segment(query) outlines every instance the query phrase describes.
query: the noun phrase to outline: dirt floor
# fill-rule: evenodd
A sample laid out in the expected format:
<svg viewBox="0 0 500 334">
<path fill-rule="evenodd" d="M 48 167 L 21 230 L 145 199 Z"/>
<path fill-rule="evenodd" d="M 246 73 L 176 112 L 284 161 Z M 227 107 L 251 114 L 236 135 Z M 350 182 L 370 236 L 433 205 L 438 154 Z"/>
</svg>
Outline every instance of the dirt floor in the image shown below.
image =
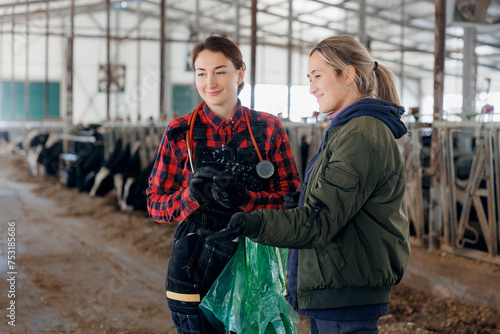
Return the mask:
<svg viewBox="0 0 500 334">
<path fill-rule="evenodd" d="M 103 198 L 93 198 L 74 189 L 67 189 L 53 177 L 32 177 L 29 173 L 24 157 L 0 156 L 0 333 L 176 333 L 164 297 L 164 276 L 175 226 L 155 223 L 143 212 L 119 212 L 114 192 Z M 394 288 L 389 315 L 380 320 L 380 333 L 500 333 L 500 313 L 486 307 L 479 307 L 461 303 L 451 298 L 434 297 L 405 285 L 404 282 Z M 8 222 L 16 222 L 15 297 L 8 297 L 10 286 L 7 264 Z M 9 325 L 9 304 L 15 300 L 15 327 Z M 298 333 L 309 333 L 307 319 L 298 325 Z"/>
</svg>

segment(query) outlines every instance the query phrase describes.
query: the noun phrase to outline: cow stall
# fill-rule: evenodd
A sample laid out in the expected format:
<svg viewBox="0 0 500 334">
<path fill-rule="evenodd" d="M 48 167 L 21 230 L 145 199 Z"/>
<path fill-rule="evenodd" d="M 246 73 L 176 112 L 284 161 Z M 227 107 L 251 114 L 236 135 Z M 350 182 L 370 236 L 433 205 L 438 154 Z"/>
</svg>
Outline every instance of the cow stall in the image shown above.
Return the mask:
<svg viewBox="0 0 500 334">
<path fill-rule="evenodd" d="M 418 244 L 431 249 L 437 248 L 476 259 L 499 264 L 500 260 L 499 254 L 500 186 L 500 124 L 492 122 L 478 122 L 470 120 L 458 123 L 442 121 L 430 124 L 408 123 L 409 135 L 405 137 L 400 146 L 405 162 L 405 172 L 407 180 L 407 203 L 414 241 Z M 431 143 L 437 146 L 437 155 L 431 158 Z M 433 189 L 431 185 L 433 177 L 440 180 Z"/>
<path fill-rule="evenodd" d="M 407 123 L 409 133 L 398 141 L 404 161 L 407 184 L 407 203 L 413 243 L 429 249 L 439 249 L 489 262 L 500 263 L 499 251 L 500 189 L 500 124 L 492 122 L 479 122 L 471 120 L 462 122 Z M 39 129 L 37 133 L 57 133 L 60 140 L 68 142 L 68 151 L 60 154 L 57 158 L 59 166 L 57 173 L 59 180 L 69 187 L 78 187 L 80 192 L 86 192 L 93 196 L 103 196 L 113 190 L 117 193 L 117 207 L 124 211 L 135 210 L 146 210 L 146 197 L 145 192 L 161 138 L 167 125 L 164 121 L 139 124 L 117 121 L 77 128 L 69 134 L 62 134 L 59 128 Z M 327 122 L 305 123 L 284 122 L 301 179 L 308 161 L 315 153 L 327 126 Z M 431 157 L 431 142 L 438 146 L 437 157 Z M 33 140 L 32 131 L 25 131 L 25 143 Z M 435 188 L 431 187 L 432 179 L 437 175 L 440 181 Z M 28 155 L 30 148 L 22 153 Z M 438 218 L 432 220 L 431 215 Z"/>
</svg>

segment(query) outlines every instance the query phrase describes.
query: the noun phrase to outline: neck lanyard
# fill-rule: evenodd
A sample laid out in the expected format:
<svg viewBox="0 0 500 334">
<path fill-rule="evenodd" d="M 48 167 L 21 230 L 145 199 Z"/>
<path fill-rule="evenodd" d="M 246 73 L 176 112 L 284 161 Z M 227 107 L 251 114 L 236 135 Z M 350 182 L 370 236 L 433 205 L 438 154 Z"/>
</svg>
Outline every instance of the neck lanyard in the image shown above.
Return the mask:
<svg viewBox="0 0 500 334">
<path fill-rule="evenodd" d="M 258 156 L 260 161 L 257 165 L 256 170 L 259 177 L 266 179 L 270 177 L 274 174 L 274 165 L 270 161 L 264 160 L 259 149 L 256 141 L 254 135 L 248 116 L 245 110 L 243 110 L 244 117 L 250 134 L 251 140 Z M 205 102 L 201 102 L 198 106 L 190 115 L 188 122 L 189 129 L 186 138 L 186 146 L 192 172 L 194 173 L 193 157 L 193 141 L 194 125 L 198 112 L 202 109 Z"/>
</svg>

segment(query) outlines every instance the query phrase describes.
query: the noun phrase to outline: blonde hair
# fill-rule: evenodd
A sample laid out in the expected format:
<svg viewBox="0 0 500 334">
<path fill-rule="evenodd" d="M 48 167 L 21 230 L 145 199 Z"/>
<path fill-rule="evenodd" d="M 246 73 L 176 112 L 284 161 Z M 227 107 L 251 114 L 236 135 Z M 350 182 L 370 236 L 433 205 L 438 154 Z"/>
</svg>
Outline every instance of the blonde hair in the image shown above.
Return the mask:
<svg viewBox="0 0 500 334">
<path fill-rule="evenodd" d="M 310 56 L 316 51 L 328 65 L 332 67 L 338 76 L 349 70 L 348 64 L 353 66 L 356 71 L 354 81 L 355 85 L 360 94 L 364 96 L 369 96 L 394 103 L 399 105 L 400 103 L 396 88 L 395 78 L 392 72 L 384 66 L 376 63 L 372 58 L 366 48 L 360 43 L 351 37 L 347 36 L 333 36 L 323 40 L 316 45 L 311 52 Z"/>
</svg>

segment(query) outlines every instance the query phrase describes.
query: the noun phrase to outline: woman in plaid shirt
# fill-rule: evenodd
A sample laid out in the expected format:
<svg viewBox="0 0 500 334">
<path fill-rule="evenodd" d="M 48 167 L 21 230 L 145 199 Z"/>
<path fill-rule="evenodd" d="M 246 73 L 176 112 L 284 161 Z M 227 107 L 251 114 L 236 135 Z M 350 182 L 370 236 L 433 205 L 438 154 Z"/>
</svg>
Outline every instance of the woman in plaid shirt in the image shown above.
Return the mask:
<svg viewBox="0 0 500 334">
<path fill-rule="evenodd" d="M 288 138 L 280 120 L 271 114 L 253 111 L 241 105 L 238 95 L 244 84 L 245 65 L 239 48 L 227 38 L 212 36 L 194 47 L 192 54 L 192 65 L 195 72 L 197 90 L 204 101 L 193 113 L 174 120 L 168 126 L 162 139 L 147 191 L 149 212 L 152 219 L 159 223 L 180 223 L 176 231 L 168 268 L 166 283 L 166 295 L 174 323 L 179 333 L 218 333 L 204 317 L 198 305 L 237 248 L 237 243 L 230 241 L 205 242 L 205 236 L 226 227 L 232 214 L 260 209 L 283 209 L 283 195 L 298 191 L 299 181 Z M 267 169 L 267 175 L 256 171 L 256 166 L 262 159 L 271 162 L 274 169 Z"/>
</svg>

